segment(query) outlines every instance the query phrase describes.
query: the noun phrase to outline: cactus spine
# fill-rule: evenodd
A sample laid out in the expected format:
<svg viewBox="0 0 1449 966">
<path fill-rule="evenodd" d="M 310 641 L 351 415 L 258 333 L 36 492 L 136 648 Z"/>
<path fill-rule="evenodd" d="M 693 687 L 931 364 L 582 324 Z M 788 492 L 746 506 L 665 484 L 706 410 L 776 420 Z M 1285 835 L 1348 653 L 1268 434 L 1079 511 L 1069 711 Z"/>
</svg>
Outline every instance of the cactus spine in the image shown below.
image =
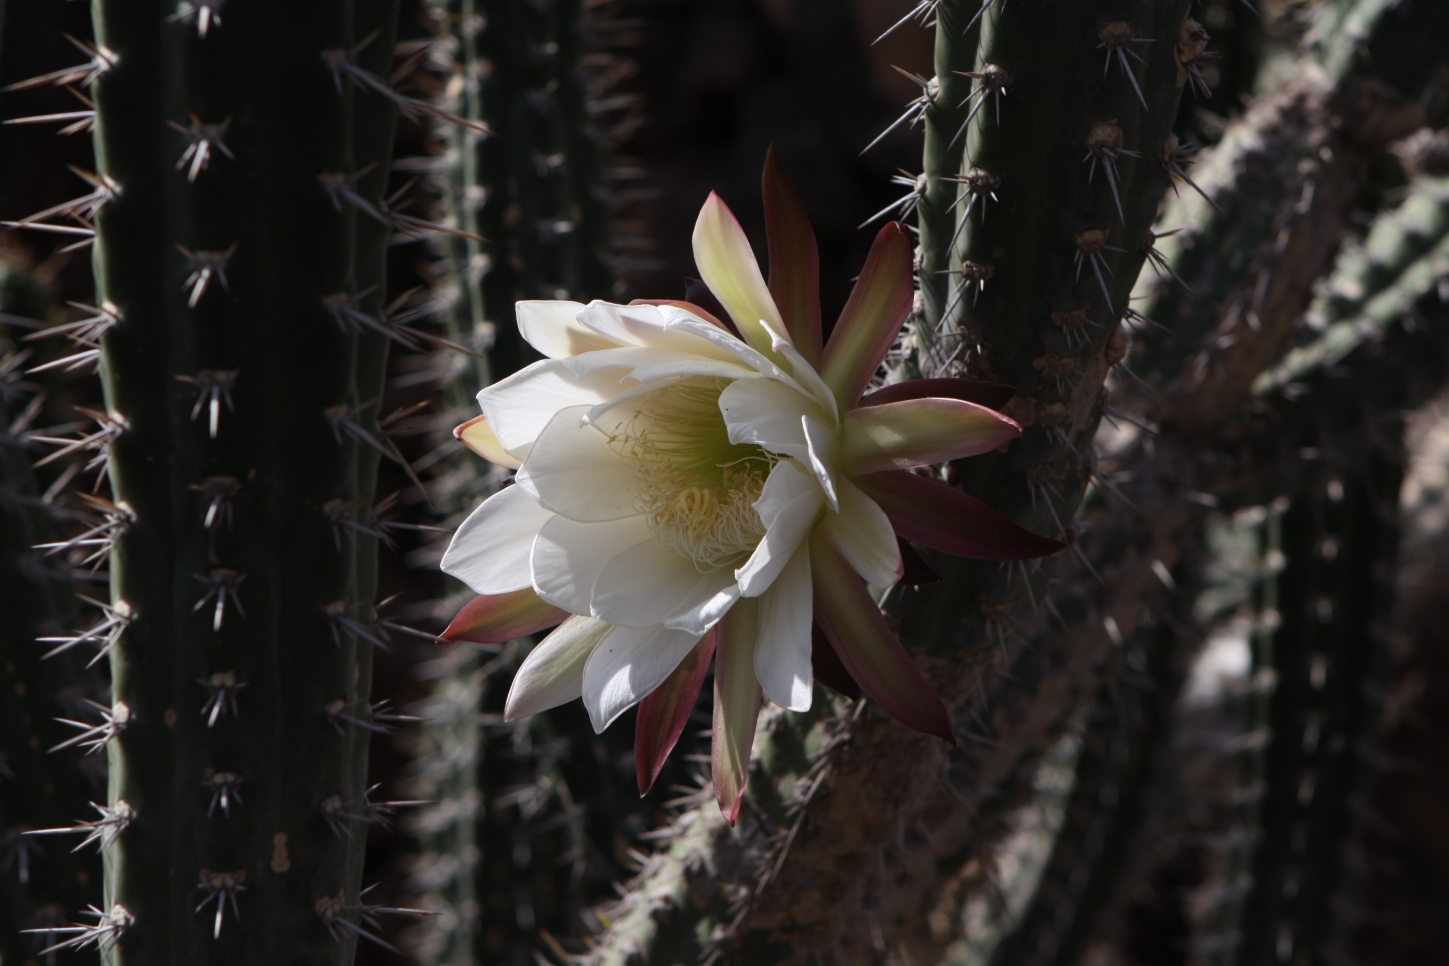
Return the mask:
<svg viewBox="0 0 1449 966">
<path fill-rule="evenodd" d="M 115 304 L 119 320 L 102 341 L 101 370 L 112 436 L 108 465 L 113 491 L 136 517 L 111 557 L 111 595 L 125 628 L 110 655 L 116 709 L 127 708 L 129 725 L 109 746 L 112 806 L 131 816 L 106 853 L 106 903 L 98 926 L 75 939 L 102 944 L 111 963 L 351 962 L 358 936 L 376 939 L 378 914 L 359 893 L 365 827 L 377 818 L 365 798 L 368 731 L 347 720 L 368 721 L 377 544 L 366 532 L 379 452 L 386 449 L 377 425 L 388 339 L 356 318 L 379 318 L 389 215 L 381 199 L 388 172 L 397 100 L 386 87 L 397 4 L 388 0 L 346 0 L 283 8 L 100 0 L 95 7 L 96 40 L 112 62 L 95 84 L 97 157 L 114 195 L 98 214 L 95 265 L 99 296 Z"/>
</svg>

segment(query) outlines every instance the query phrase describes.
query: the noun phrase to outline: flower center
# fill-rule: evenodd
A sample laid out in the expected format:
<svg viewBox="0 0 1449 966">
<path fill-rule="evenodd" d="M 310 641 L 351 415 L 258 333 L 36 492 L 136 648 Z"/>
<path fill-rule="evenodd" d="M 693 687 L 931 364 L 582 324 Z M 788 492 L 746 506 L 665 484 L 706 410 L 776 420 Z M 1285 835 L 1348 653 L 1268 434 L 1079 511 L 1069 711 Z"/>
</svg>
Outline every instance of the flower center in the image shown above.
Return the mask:
<svg viewBox="0 0 1449 966">
<path fill-rule="evenodd" d="M 736 562 L 751 553 L 764 534 L 764 527 L 753 507 L 774 464 L 779 458 L 753 445 L 731 445 L 718 400 L 727 380 L 698 378 L 672 385 L 641 399 L 639 405 L 609 438 L 613 446 L 636 471 L 635 505 L 646 517 L 651 531 L 660 543 L 691 560 L 704 571 Z"/>
</svg>

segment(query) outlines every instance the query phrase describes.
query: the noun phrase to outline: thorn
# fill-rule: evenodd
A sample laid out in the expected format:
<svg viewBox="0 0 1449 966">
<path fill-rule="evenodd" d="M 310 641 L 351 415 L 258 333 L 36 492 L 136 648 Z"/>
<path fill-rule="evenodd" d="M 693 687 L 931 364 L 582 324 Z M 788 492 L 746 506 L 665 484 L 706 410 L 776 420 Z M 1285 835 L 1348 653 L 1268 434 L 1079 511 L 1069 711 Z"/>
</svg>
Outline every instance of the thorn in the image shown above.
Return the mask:
<svg viewBox="0 0 1449 966">
<path fill-rule="evenodd" d="M 983 168 L 972 166 L 965 175 L 948 177 L 943 180 L 968 185 L 968 196 L 959 196 L 951 206 L 952 209 L 965 197 L 969 197 L 965 210 L 958 221 L 948 248 L 954 248 L 978 201 L 980 202 L 981 222 L 984 226 L 986 200 L 998 201 L 995 191 L 1001 184 L 1001 179 Z"/>
<path fill-rule="evenodd" d="M 1120 219 L 1125 227 L 1125 220 L 1119 192 L 1120 174 L 1117 168 L 1117 159 L 1122 156 L 1141 158 L 1140 152 L 1124 149 L 1123 130 L 1115 120 L 1094 124 L 1086 138 L 1087 153 L 1083 159 L 1084 163 L 1090 162 L 1089 183 L 1093 180 L 1098 164 L 1102 164 Z"/>
<path fill-rule="evenodd" d="M 25 342 L 63 334 L 76 345 L 98 348 L 101 337 L 120 322 L 122 318 L 120 311 L 113 303 L 106 301 L 99 307 L 76 301 L 67 301 L 67 305 L 90 314 L 76 321 L 48 327 L 23 337 Z"/>
<path fill-rule="evenodd" d="M 345 532 L 350 542 L 355 540 L 355 534 L 359 533 L 376 538 L 392 549 L 397 549 L 389 534 L 374 526 L 369 526 L 352 519 L 352 513 L 366 505 L 366 501 L 358 498 L 347 500 L 340 498 L 334 498 L 323 504 L 322 511 L 333 531 L 335 547 L 340 553 L 342 537 Z"/>
<path fill-rule="evenodd" d="M 1157 238 L 1166 237 L 1176 233 L 1182 229 L 1175 229 L 1169 232 L 1155 233 L 1150 227 L 1146 232 L 1143 243 L 1143 250 L 1149 262 L 1159 277 L 1165 276 L 1177 281 L 1190 296 L 1195 294 L 1190 287 L 1174 270 L 1165 256 L 1155 248 L 1155 242 Z"/>
<path fill-rule="evenodd" d="M 1074 339 L 1079 339 L 1084 346 L 1089 344 L 1090 340 L 1085 331 L 1087 326 L 1101 328 L 1100 324 L 1092 321 L 1088 316 L 1089 309 L 1086 305 L 1077 309 L 1065 310 L 1052 310 L 1050 316 L 1052 323 L 1062 330 L 1066 338 L 1068 348 L 1072 348 Z"/>
<path fill-rule="evenodd" d="M 202 867 L 198 888 L 207 892 L 206 896 L 196 908 L 195 912 L 200 912 L 208 905 L 214 902 L 216 906 L 213 935 L 214 940 L 220 939 L 225 909 L 230 905 L 234 918 L 239 922 L 240 918 L 236 895 L 246 890 L 244 883 L 247 873 L 245 869 L 228 872 L 213 872 Z"/>
<path fill-rule="evenodd" d="M 1173 191 L 1177 193 L 1176 180 L 1180 179 L 1189 185 L 1206 201 L 1221 214 L 1226 214 L 1223 208 L 1186 174 L 1184 164 L 1190 163 L 1197 150 L 1196 146 L 1182 144 L 1176 134 L 1170 133 L 1164 142 L 1160 154 L 1160 162 L 1173 178 Z"/>
<path fill-rule="evenodd" d="M 1115 56 L 1123 71 L 1128 77 L 1146 113 L 1150 111 L 1136 76 L 1128 61 L 1129 56 L 1145 66 L 1147 62 L 1132 49 L 1135 44 L 1157 42 L 1153 39 L 1137 37 L 1134 24 L 1124 21 L 1109 21 L 1098 26 L 1098 37 L 1103 42 L 1098 45 L 1098 49 L 1106 49 L 1107 53 L 1102 76 L 1106 77 Z"/>
<path fill-rule="evenodd" d="M 237 699 L 238 692 L 247 686 L 247 682 L 241 680 L 235 670 L 213 672 L 209 677 L 196 679 L 196 683 L 207 689 L 207 697 L 200 714 L 206 719 L 207 729 L 212 728 L 222 716 L 229 713 L 233 718 L 239 718 Z"/>
<path fill-rule="evenodd" d="M 953 146 L 961 137 L 980 108 L 988 97 L 994 97 L 996 120 L 999 127 L 1000 121 L 1000 103 L 1011 81 L 1011 75 L 1006 69 L 998 65 L 988 63 L 984 65 L 980 71 L 962 72 L 953 72 L 960 76 L 970 77 L 978 81 L 979 85 L 967 98 L 957 105 L 958 109 L 977 99 L 966 118 L 948 146 Z M 977 17 L 984 13 L 985 4 Z"/>
<path fill-rule="evenodd" d="M 380 787 L 380 782 L 369 787 L 364 793 L 362 799 L 365 814 L 370 822 L 384 829 L 392 829 L 392 816 L 398 809 L 430 806 L 437 803 L 425 800 L 394 800 L 378 802 L 370 802 L 370 795 Z M 420 719 L 403 716 L 415 721 Z"/>
<path fill-rule="evenodd" d="M 79 493 L 80 499 L 103 513 L 103 520 L 69 540 L 35 545 L 33 549 L 46 551 L 46 557 L 80 548 L 94 548 L 90 554 L 80 561 L 80 565 L 93 564 L 92 574 L 108 556 L 121 536 L 125 534 L 137 518 L 133 509 L 124 501 L 118 504 L 90 494 Z"/>
<path fill-rule="evenodd" d="M 100 818 L 93 821 L 82 820 L 72 827 L 33 830 L 23 833 L 27 835 L 60 835 L 85 833 L 86 837 L 71 852 L 78 852 L 87 845 L 95 842 L 98 851 L 107 848 L 124 832 L 136 815 L 136 811 L 125 800 L 118 800 L 112 808 L 92 802 L 91 806 L 100 814 Z"/>
<path fill-rule="evenodd" d="M 884 32 L 872 42 L 872 46 L 879 43 L 909 21 L 916 18 L 922 26 L 926 26 L 929 19 L 936 13 L 939 6 L 940 0 L 920 0 L 913 9 Z"/>
<path fill-rule="evenodd" d="M 102 611 L 102 619 L 90 628 L 65 637 L 42 637 L 37 639 L 38 643 L 57 645 L 43 655 L 42 660 L 48 659 L 83 643 L 94 642 L 99 646 L 98 654 L 86 665 L 91 666 L 107 656 L 118 642 L 133 618 L 135 612 L 125 600 L 117 601 L 113 606 L 81 595 L 81 600 L 99 607 Z"/>
<path fill-rule="evenodd" d="M 360 718 L 347 712 L 348 705 L 344 698 L 338 698 L 325 705 L 323 709 L 324 717 L 339 735 L 346 736 L 349 730 L 348 726 L 355 726 L 374 733 L 386 735 L 395 734 L 397 729 L 386 723 L 379 723 L 373 720 Z"/>
<path fill-rule="evenodd" d="M 225 272 L 230 259 L 237 249 L 237 243 L 233 242 L 227 249 L 220 251 L 194 251 L 178 243 L 175 247 L 191 264 L 192 271 L 183 284 L 183 289 L 189 289 L 188 308 L 194 308 L 206 291 L 214 276 L 225 291 L 229 292 L 229 285 Z"/>
<path fill-rule="evenodd" d="M 4 92 L 17 91 L 50 84 L 62 87 L 78 84 L 83 87 L 89 87 L 101 76 L 118 64 L 118 58 L 115 53 L 92 43 L 80 40 L 66 33 L 65 39 L 83 53 L 89 54 L 91 59 L 85 63 L 11 84 L 0 90 Z"/>
<path fill-rule="evenodd" d="M 356 421 L 360 413 L 375 404 L 376 400 L 355 408 L 348 402 L 325 408 L 322 414 L 330 426 L 339 445 L 343 443 L 343 434 L 369 446 L 401 466 L 412 483 L 425 493 L 424 487 L 393 441 L 384 434 L 378 434 L 365 429 Z"/>
<path fill-rule="evenodd" d="M 345 597 L 325 605 L 321 608 L 332 634 L 335 646 L 340 648 L 342 644 L 342 634 L 347 633 L 359 640 L 364 641 L 386 652 L 392 653 L 391 643 L 384 632 L 371 628 L 349 615 L 349 600 Z"/>
<path fill-rule="evenodd" d="M 53 945 L 41 951 L 39 955 L 45 956 L 54 952 L 67 949 L 79 950 L 94 945 L 104 951 L 112 948 L 134 922 L 134 918 L 124 906 L 117 902 L 107 913 L 91 905 L 83 915 L 93 916 L 97 921 L 94 925 L 75 925 L 64 927 L 49 926 L 37 929 L 22 930 L 22 932 L 44 934 L 50 937 L 60 934 L 74 934 L 72 938 Z"/>
<path fill-rule="evenodd" d="M 48 754 L 78 745 L 86 749 L 86 754 L 92 754 L 104 748 L 114 738 L 126 729 L 131 719 L 131 709 L 123 702 L 118 700 L 110 707 L 86 699 L 85 704 L 100 712 L 103 722 L 95 725 L 63 718 L 53 719 L 58 722 L 81 730 L 81 733 L 49 749 Z"/>
<path fill-rule="evenodd" d="M 195 113 L 190 113 L 188 126 L 167 119 L 168 126 L 189 138 L 189 143 L 174 168 L 178 171 L 188 167 L 187 182 L 194 182 L 200 173 L 208 168 L 214 151 L 218 151 L 231 160 L 236 160 L 235 156 L 223 141 L 232 119 L 228 117 L 218 124 L 204 124 Z M 204 12 L 200 23 L 206 23 L 206 17 Z"/>
<path fill-rule="evenodd" d="M 112 178 L 82 169 L 72 165 L 66 165 L 74 174 L 91 185 L 93 190 L 86 194 L 33 214 L 14 222 L 4 222 L 9 227 L 43 227 L 39 223 L 50 217 L 58 215 L 72 217 L 90 230 L 90 224 L 103 207 L 119 194 L 121 188 Z"/>
<path fill-rule="evenodd" d="M 241 484 L 235 477 L 224 475 L 206 476 L 201 484 L 191 484 L 188 488 L 202 494 L 208 501 L 207 511 L 204 520 L 204 528 L 210 530 L 219 520 L 224 520 L 229 529 L 233 524 L 233 509 L 234 501 L 241 491 Z"/>
<path fill-rule="evenodd" d="M 890 183 L 910 188 L 909 192 L 860 224 L 857 228 L 864 228 L 895 210 L 899 209 L 896 220 L 903 220 L 912 214 L 925 196 L 928 189 L 928 179 L 924 173 L 914 177 L 902 169 L 901 174 L 892 176 Z"/>
<path fill-rule="evenodd" d="M 922 90 L 922 94 L 907 103 L 905 111 L 859 153 L 863 155 L 878 144 L 904 123 L 913 129 L 926 115 L 939 93 L 939 83 L 937 78 L 926 78 L 893 65 L 893 69 L 898 73 L 918 84 Z"/>
<path fill-rule="evenodd" d="M 1196 94 L 1206 100 L 1211 98 L 1211 91 L 1200 68 L 1201 64 L 1217 59 L 1217 55 L 1206 51 L 1209 36 L 1202 26 L 1190 18 L 1185 18 L 1181 26 L 1174 50 L 1177 67 L 1176 86 L 1181 87 L 1189 83 Z"/>
<path fill-rule="evenodd" d="M 986 284 L 994 275 L 994 264 L 977 262 L 968 259 L 962 261 L 960 270 L 946 270 L 942 273 L 961 276 L 961 282 L 942 316 L 949 319 L 956 307 L 964 297 L 965 293 L 974 289 L 972 305 L 975 305 Z"/>
<path fill-rule="evenodd" d="M 489 137 L 494 133 L 483 123 L 470 120 L 444 110 L 426 100 L 406 96 L 395 91 L 389 81 L 356 65 L 353 58 L 376 39 L 379 33 L 375 30 L 350 50 L 342 48 L 329 48 L 321 51 L 321 57 L 332 75 L 337 92 L 342 94 L 342 79 L 344 75 L 360 89 L 371 90 L 394 102 L 401 115 L 415 121 L 422 115 L 426 114 Z"/>
<path fill-rule="evenodd" d="M 1077 250 L 1074 260 L 1076 268 L 1076 278 L 1080 280 L 1080 271 L 1084 260 L 1090 262 L 1100 286 L 1108 309 L 1115 314 L 1110 294 L 1107 287 L 1104 274 L 1111 275 L 1110 267 L 1106 264 L 1103 251 L 1123 252 L 1123 250 L 1106 244 L 1108 229 L 1088 229 L 1075 234 L 1074 240 Z"/>
<path fill-rule="evenodd" d="M 244 804 L 238 790 L 244 779 L 237 772 L 225 770 L 216 770 L 209 767 L 206 770 L 206 779 L 202 782 L 202 786 L 211 790 L 211 798 L 207 814 L 209 818 L 219 804 L 225 816 L 229 818 L 231 805 L 233 800 L 238 804 Z"/>
<path fill-rule="evenodd" d="M 121 434 L 124 428 L 123 421 L 106 413 L 82 407 L 75 407 L 76 411 L 95 420 L 99 428 L 90 433 L 75 439 L 45 436 L 37 434 L 27 434 L 26 440 L 61 447 L 33 464 L 40 467 L 82 450 L 92 450 L 97 453 L 85 465 L 83 470 L 87 471 L 105 466 L 108 460 L 110 447 Z"/>
<path fill-rule="evenodd" d="M 171 23 L 189 20 L 194 15 L 197 19 L 197 36 L 204 39 L 212 25 L 221 26 L 220 10 L 226 0 L 181 0 L 178 12 L 167 18 L 166 22 Z M 220 910 L 218 910 L 218 936 L 220 925 Z"/>
<path fill-rule="evenodd" d="M 207 591 L 192 608 L 192 613 L 199 611 L 210 601 L 214 601 L 213 628 L 214 633 L 219 633 L 223 625 L 227 602 L 230 601 L 240 616 L 245 620 L 245 613 L 240 601 L 238 589 L 246 577 L 234 569 L 225 567 L 215 567 L 207 575 L 193 574 L 194 578 L 207 586 Z"/>
<path fill-rule="evenodd" d="M 240 370 L 201 369 L 195 376 L 176 375 L 175 380 L 198 387 L 198 397 L 191 413 L 191 419 L 195 420 L 205 407 L 209 414 L 208 422 L 209 438 L 216 439 L 218 434 L 220 409 L 223 401 L 228 412 L 235 412 L 231 391 Z"/>
</svg>

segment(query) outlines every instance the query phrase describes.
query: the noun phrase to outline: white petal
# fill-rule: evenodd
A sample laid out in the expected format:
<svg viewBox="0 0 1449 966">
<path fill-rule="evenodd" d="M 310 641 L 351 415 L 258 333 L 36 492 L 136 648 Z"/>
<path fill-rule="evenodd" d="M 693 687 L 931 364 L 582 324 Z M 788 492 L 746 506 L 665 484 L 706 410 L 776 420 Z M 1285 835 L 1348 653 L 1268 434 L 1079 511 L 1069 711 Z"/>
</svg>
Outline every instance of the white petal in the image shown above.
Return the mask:
<svg viewBox="0 0 1449 966">
<path fill-rule="evenodd" d="M 724 567 L 703 574 L 690 595 L 683 601 L 678 610 L 664 621 L 666 627 L 702 635 L 721 620 L 740 597 L 740 590 L 731 568 Z"/>
<path fill-rule="evenodd" d="M 811 397 L 815 399 L 830 418 L 831 425 L 839 427 L 838 404 L 833 393 L 816 371 L 794 346 L 771 330 L 774 350 L 779 353 L 790 363 L 794 379 Z"/>
<path fill-rule="evenodd" d="M 571 519 L 586 522 L 597 522 L 637 515 L 634 490 L 637 484 L 637 473 L 610 444 L 608 436 L 595 425 L 580 425 L 589 409 L 581 406 L 559 410 L 534 443 L 524 464 L 530 485 L 544 506 Z"/>
<path fill-rule="evenodd" d="M 813 679 L 811 660 L 813 609 L 813 597 L 808 545 L 801 545 L 760 600 L 759 633 L 754 656 L 755 673 L 765 693 L 776 704 L 794 711 L 807 711 L 811 706 Z"/>
<path fill-rule="evenodd" d="M 615 343 L 580 323 L 577 318 L 587 307 L 581 303 L 569 301 L 525 300 L 516 303 L 516 316 L 520 335 L 535 349 L 548 358 L 567 358 L 591 351 L 613 347 Z"/>
<path fill-rule="evenodd" d="M 750 368 L 691 352 L 647 347 L 626 347 L 592 352 L 570 360 L 569 364 L 578 376 L 584 377 L 606 369 L 626 370 L 619 381 L 632 380 L 647 384 L 658 379 L 685 376 L 708 376 L 732 379 L 758 377 L 759 373 Z"/>
<path fill-rule="evenodd" d="M 603 567 L 593 587 L 591 606 L 593 615 L 612 624 L 637 628 L 659 625 L 678 610 L 700 581 L 701 575 L 693 561 L 651 538 L 618 554 Z"/>
<path fill-rule="evenodd" d="M 506 486 L 474 510 L 456 532 L 442 560 L 441 569 L 462 581 L 478 594 L 498 594 L 521 590 L 529 585 L 529 560 L 535 537 L 554 514 L 541 506 L 531 493 L 521 486 Z"/>
<path fill-rule="evenodd" d="M 573 614 L 590 614 L 592 588 L 601 570 L 613 557 L 651 537 L 645 517 L 638 516 L 600 523 L 582 523 L 555 515 L 539 531 L 533 546 L 531 561 L 532 586 L 542 599 Z"/>
<path fill-rule="evenodd" d="M 801 545 L 815 524 L 825 503 L 824 495 L 813 478 L 802 473 L 790 464 L 783 462 L 776 465 L 766 483 L 760 499 L 753 505 L 767 528 L 765 535 L 749 559 L 734 573 L 745 597 L 758 597 L 766 591 Z M 782 499 L 792 493 L 799 493 L 786 502 Z"/>
<path fill-rule="evenodd" d="M 665 324 L 674 314 L 665 315 L 659 307 L 647 304 L 621 305 L 594 300 L 580 315 L 579 321 L 602 337 L 620 345 L 659 348 L 687 352 L 728 362 L 730 355 L 694 330 L 677 330 Z M 697 320 L 702 325 L 715 328 L 702 320 Z"/>
<path fill-rule="evenodd" d="M 903 573 L 903 564 L 895 532 L 884 512 L 875 501 L 861 491 L 846 479 L 841 479 L 839 512 L 826 513 L 820 524 L 821 531 L 860 576 L 870 585 L 883 588 L 894 584 Z"/>
<path fill-rule="evenodd" d="M 577 378 L 564 360 L 545 360 L 534 364 L 479 392 L 478 399 L 490 426 L 506 452 L 518 459 L 525 459 L 533 443 L 558 410 L 579 405 L 592 406 L 610 399 L 618 393 L 620 372 L 601 372 L 584 379 Z"/>
<path fill-rule="evenodd" d="M 596 646 L 584 667 L 582 695 L 596 733 L 601 732 L 622 713 L 644 698 L 662 683 L 696 644 L 701 635 L 661 627 L 648 628 L 613 627 Z"/>
<path fill-rule="evenodd" d="M 775 380 L 758 379 L 731 383 L 721 392 L 719 404 L 727 426 L 731 444 L 754 443 L 771 452 L 793 457 L 808 465 L 809 447 L 802 428 L 801 418 L 808 416 L 828 424 L 828 419 L 813 399 Z"/>
<path fill-rule="evenodd" d="M 586 617 L 571 616 L 533 649 L 522 664 L 512 683 L 505 706 L 505 720 L 512 721 L 564 704 L 581 696 L 585 664 L 599 642 L 610 628 L 606 623 Z"/>
<path fill-rule="evenodd" d="M 805 415 L 802 419 L 802 430 L 807 442 L 809 465 L 816 477 L 832 510 L 839 511 L 839 502 L 837 492 L 837 468 L 839 464 L 839 438 L 837 433 L 817 420 Z"/>
<path fill-rule="evenodd" d="M 660 313 L 665 319 L 665 327 L 669 332 L 685 333 L 711 345 L 718 351 L 736 359 L 765 375 L 789 382 L 791 377 L 770 359 L 731 333 L 676 307 L 663 306 Z"/>
</svg>

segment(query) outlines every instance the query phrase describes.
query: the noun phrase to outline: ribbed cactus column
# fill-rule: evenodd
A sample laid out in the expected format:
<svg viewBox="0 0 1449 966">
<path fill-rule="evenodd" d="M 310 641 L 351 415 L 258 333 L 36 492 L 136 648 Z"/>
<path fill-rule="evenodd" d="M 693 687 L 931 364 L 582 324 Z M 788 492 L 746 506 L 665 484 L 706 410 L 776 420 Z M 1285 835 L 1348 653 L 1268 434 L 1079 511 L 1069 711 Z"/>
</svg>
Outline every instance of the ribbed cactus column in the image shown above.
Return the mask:
<svg viewBox="0 0 1449 966">
<path fill-rule="evenodd" d="M 374 540 L 339 522 L 370 506 L 379 449 L 376 420 L 386 349 L 384 337 L 349 323 L 337 305 L 378 312 L 387 229 L 377 208 L 390 164 L 395 105 L 373 82 L 388 74 L 396 0 L 322 0 L 300 5 L 100 0 L 95 11 L 97 41 L 116 61 L 95 86 L 97 162 L 117 194 L 99 215 L 95 262 L 100 297 L 115 303 L 121 319 L 103 340 L 102 370 L 107 410 L 119 428 L 110 452 L 111 485 L 136 516 L 111 558 L 112 601 L 129 622 L 111 656 L 116 707 L 127 706 L 130 724 L 110 745 L 112 808 L 125 801 L 132 816 L 106 855 L 108 961 L 119 964 L 351 963 L 357 936 L 377 930 L 358 892 L 367 809 L 364 794 L 368 732 L 346 719 L 368 719 L 372 644 L 356 631 L 370 625 L 376 558 Z"/>
</svg>

